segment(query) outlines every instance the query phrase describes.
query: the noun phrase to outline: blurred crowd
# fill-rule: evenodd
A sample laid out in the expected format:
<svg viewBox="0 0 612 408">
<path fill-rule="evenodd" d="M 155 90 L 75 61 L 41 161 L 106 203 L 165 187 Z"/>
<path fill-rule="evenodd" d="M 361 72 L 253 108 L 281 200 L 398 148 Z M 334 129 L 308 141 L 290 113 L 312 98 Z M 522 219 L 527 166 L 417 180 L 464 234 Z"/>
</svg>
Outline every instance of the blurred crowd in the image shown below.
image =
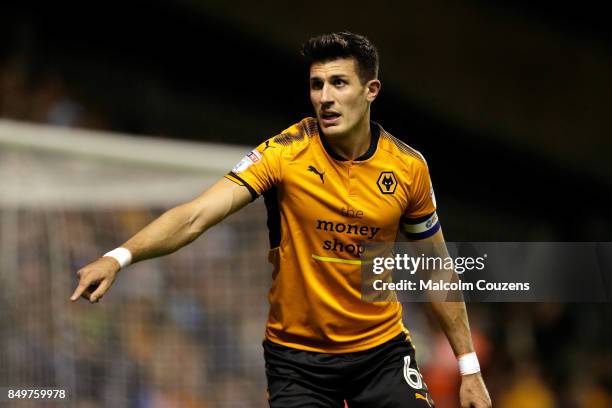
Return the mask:
<svg viewBox="0 0 612 408">
<path fill-rule="evenodd" d="M 46 69 L 41 72 L 35 72 L 32 63 L 26 57 L 17 55 L 4 60 L 0 59 L 0 118 L 4 118 L 63 126 L 70 126 L 103 129 L 109 128 L 107 119 L 96 109 L 95 105 L 81 96 L 68 84 L 61 73 L 52 69 Z"/>
<path fill-rule="evenodd" d="M 72 400 L 56 406 L 195 407 L 263 407 L 265 393 L 261 344 L 266 313 L 266 294 L 271 274 L 265 260 L 267 236 L 263 228 L 253 228 L 251 219 L 261 221 L 261 205 L 255 205 L 244 214 L 210 230 L 208 236 L 172 256 L 132 266 L 127 273 L 121 273 L 116 284 L 100 304 L 93 306 L 82 300 L 73 305 L 67 300 L 76 283 L 75 271 L 97 257 L 101 248 L 112 246 L 137 230 L 161 212 L 151 209 L 108 212 L 82 212 L 52 213 L 21 211 L 14 214 L 0 211 L 3 220 L 15 216 L 19 231 L 9 237 L 17 248 L 1 258 L 2 280 L 0 332 L 0 383 L 14 388 L 30 386 L 67 388 Z M 6 236 L 2 236 L 1 246 L 7 248 Z M 248 243 L 238 250 L 237 245 L 244 241 Z M 16 270 L 17 274 L 5 273 Z"/>
<path fill-rule="evenodd" d="M 612 403 L 611 364 L 609 345 L 610 328 L 604 322 L 610 322 L 609 312 L 600 305 L 586 304 L 498 303 L 467 304 L 476 350 L 495 406 L 503 408 L 558 407 L 607 407 Z M 451 350 L 443 334 L 429 321 L 424 325 L 412 325 L 418 354 L 421 350 L 421 366 L 437 405 L 441 407 L 457 407 L 459 379 L 456 375 L 457 367 Z M 411 305 L 403 305 L 407 314 Z"/>
</svg>

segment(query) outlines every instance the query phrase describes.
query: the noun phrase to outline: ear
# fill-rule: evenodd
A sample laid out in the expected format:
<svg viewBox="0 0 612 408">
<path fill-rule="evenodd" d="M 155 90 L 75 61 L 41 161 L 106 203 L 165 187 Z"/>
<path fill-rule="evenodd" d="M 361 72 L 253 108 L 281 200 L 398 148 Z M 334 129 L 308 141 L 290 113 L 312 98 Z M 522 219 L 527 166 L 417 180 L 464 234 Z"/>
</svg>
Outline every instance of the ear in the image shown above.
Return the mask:
<svg viewBox="0 0 612 408">
<path fill-rule="evenodd" d="M 373 102 L 378 95 L 380 91 L 381 87 L 381 83 L 378 79 L 374 79 L 369 81 L 366 83 L 367 95 L 367 99 L 369 103 Z"/>
</svg>

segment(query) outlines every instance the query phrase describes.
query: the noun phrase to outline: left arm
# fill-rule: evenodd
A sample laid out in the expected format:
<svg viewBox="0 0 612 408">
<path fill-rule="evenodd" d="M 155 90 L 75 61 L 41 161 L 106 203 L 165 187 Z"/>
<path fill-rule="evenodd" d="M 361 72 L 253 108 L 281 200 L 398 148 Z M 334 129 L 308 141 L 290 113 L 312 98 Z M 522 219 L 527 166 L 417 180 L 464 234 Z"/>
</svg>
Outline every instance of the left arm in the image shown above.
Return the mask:
<svg viewBox="0 0 612 408">
<path fill-rule="evenodd" d="M 433 302 L 429 303 L 431 310 L 439 323 L 447 338 L 457 358 L 470 353 L 474 351 L 465 304 L 463 301 L 452 301 L 450 302 Z M 460 394 L 461 408 L 487 408 L 491 407 L 491 400 L 483 380 L 481 373 L 477 373 L 462 375 Z M 421 243 L 444 244 L 444 238 L 440 228 L 433 236 L 417 241 Z M 444 258 L 449 256 L 445 245 L 432 245 L 438 253 L 433 255 Z"/>
</svg>

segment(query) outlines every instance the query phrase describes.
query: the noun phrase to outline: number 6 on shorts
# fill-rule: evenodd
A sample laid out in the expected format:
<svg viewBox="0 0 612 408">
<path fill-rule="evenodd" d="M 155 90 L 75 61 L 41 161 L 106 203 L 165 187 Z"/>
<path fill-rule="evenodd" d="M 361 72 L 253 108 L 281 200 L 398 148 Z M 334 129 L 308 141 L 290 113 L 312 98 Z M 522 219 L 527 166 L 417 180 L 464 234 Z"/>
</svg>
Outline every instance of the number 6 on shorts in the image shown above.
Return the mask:
<svg viewBox="0 0 612 408">
<path fill-rule="evenodd" d="M 406 381 L 412 388 L 417 389 L 422 389 L 423 385 L 422 377 L 418 370 L 410 367 L 411 360 L 410 355 L 404 357 L 404 364 L 403 371 L 404 377 Z"/>
</svg>

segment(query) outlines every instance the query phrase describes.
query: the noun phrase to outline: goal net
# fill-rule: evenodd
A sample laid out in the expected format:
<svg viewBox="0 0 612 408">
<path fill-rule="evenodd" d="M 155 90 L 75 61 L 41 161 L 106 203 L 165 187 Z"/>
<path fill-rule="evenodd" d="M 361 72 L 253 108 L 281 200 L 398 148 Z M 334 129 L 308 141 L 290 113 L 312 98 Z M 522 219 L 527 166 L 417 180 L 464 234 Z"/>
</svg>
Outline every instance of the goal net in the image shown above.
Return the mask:
<svg viewBox="0 0 612 408">
<path fill-rule="evenodd" d="M 136 264 L 120 272 L 114 285 L 101 302 L 92 306 L 83 299 L 71 304 L 69 297 L 76 285 L 76 270 L 120 244 L 168 208 L 193 198 L 228 171 L 250 148 L 167 140 L 27 124 L 0 120 L 0 340 L 0 389 L 65 389 L 67 400 L 48 402 L 45 406 L 78 407 L 265 407 L 265 379 L 261 345 L 267 309 L 267 295 L 272 269 L 266 261 L 268 246 L 264 206 L 259 200 L 208 231 L 203 237 L 172 255 Z M 40 406 L 38 402 L 23 401 L 18 406 Z"/>
</svg>

